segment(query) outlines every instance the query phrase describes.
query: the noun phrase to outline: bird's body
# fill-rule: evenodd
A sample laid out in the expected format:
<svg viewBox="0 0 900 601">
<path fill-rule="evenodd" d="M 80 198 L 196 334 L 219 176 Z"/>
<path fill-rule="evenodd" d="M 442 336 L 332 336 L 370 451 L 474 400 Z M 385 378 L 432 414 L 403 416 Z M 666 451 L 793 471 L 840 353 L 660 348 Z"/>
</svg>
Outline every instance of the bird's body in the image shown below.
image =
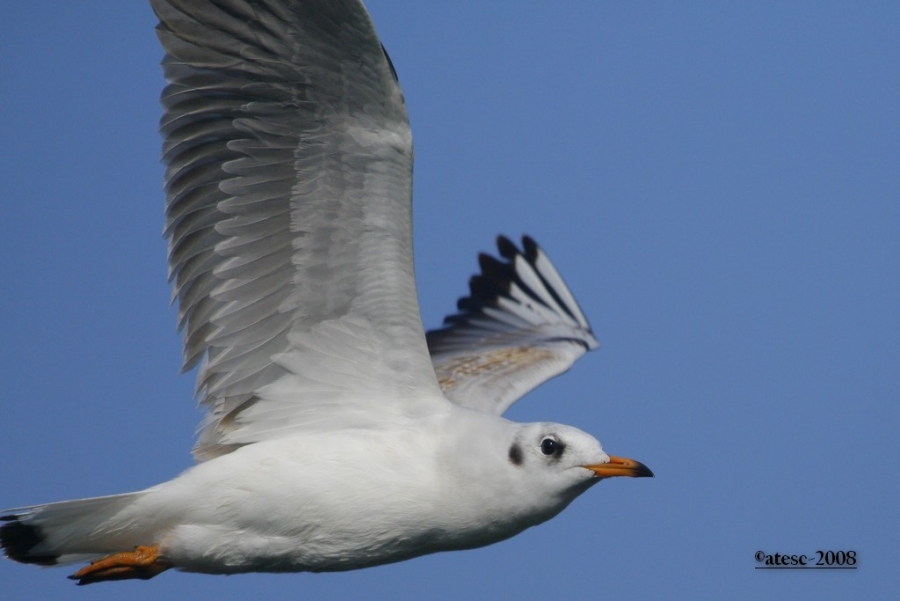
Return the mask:
<svg viewBox="0 0 900 601">
<path fill-rule="evenodd" d="M 432 552 L 474 548 L 503 540 L 554 516 L 599 479 L 585 464 L 604 465 L 609 459 L 594 438 L 574 428 L 552 423 L 520 424 L 465 408 L 450 405 L 443 413 L 376 428 L 356 428 L 280 438 L 249 445 L 190 468 L 175 479 L 137 493 L 46 506 L 32 524 L 51 533 L 45 543 L 50 547 L 77 550 L 73 555 L 56 558 L 61 564 L 84 555 L 102 555 L 143 545 L 155 546 L 168 563 L 186 571 L 213 573 L 312 571 L 339 571 L 389 563 Z M 539 451 L 541 441 L 549 436 L 567 441 L 571 451 L 557 458 Z M 90 504 L 83 524 L 71 517 L 80 502 Z M 56 529 L 57 519 L 75 527 Z M 563 469 L 545 470 L 552 462 Z"/>
<path fill-rule="evenodd" d="M 154 0 L 168 86 L 163 92 L 169 262 L 185 338 L 185 368 L 200 364 L 198 390 L 207 412 L 194 453 L 199 463 L 172 480 L 141 492 L 14 509 L 1 516 L 0 543 L 11 560 L 48 566 L 102 557 L 72 576 L 81 583 L 154 576 L 167 569 L 214 573 L 348 570 L 397 561 L 432 552 L 473 548 L 502 540 L 553 516 L 603 477 L 652 475 L 643 464 L 607 455 L 595 438 L 575 428 L 551 423 L 518 424 L 500 417 L 510 404 L 543 381 L 561 372 L 598 343 L 577 303 L 549 259 L 529 237 L 521 250 L 504 237 L 497 240 L 502 261 L 484 255 L 468 296 L 441 329 L 425 334 L 421 325 L 412 268 L 411 203 L 412 145 L 403 97 L 395 73 L 363 6 L 356 0 Z"/>
<path fill-rule="evenodd" d="M 290 437 L 251 445 L 219 459 L 196 466 L 174 480 L 149 491 L 132 509 L 142 515 L 166 515 L 158 544 L 162 553 L 173 563 L 188 571 L 223 573 L 254 571 L 329 571 L 353 569 L 397 561 L 431 552 L 478 547 L 505 539 L 558 513 L 582 490 L 577 486 L 562 495 L 535 495 L 525 488 L 542 487 L 542 483 L 519 476 L 524 467 L 511 464 L 504 448 L 497 454 L 498 439 L 507 439 L 517 426 L 505 420 L 490 420 L 469 410 L 453 410 L 444 415 L 416 420 L 400 427 L 342 431 L 304 437 Z M 584 469 L 585 474 L 571 476 L 586 487 L 596 479 Z M 477 454 L 484 462 L 459 460 Z M 497 486 L 482 487 L 487 475 Z"/>
</svg>

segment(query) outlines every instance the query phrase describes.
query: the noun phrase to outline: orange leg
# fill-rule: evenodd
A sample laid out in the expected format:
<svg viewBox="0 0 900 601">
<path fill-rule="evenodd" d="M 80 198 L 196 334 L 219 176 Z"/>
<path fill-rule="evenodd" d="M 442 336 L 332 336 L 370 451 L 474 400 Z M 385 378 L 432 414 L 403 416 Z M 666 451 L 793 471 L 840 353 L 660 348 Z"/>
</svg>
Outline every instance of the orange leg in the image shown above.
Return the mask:
<svg viewBox="0 0 900 601">
<path fill-rule="evenodd" d="M 132 551 L 113 554 L 94 561 L 70 576 L 69 579 L 78 580 L 79 586 L 108 580 L 120 580 L 136 578 L 145 580 L 151 578 L 172 567 L 170 563 L 159 559 L 159 548 L 154 546 L 138 546 Z"/>
</svg>

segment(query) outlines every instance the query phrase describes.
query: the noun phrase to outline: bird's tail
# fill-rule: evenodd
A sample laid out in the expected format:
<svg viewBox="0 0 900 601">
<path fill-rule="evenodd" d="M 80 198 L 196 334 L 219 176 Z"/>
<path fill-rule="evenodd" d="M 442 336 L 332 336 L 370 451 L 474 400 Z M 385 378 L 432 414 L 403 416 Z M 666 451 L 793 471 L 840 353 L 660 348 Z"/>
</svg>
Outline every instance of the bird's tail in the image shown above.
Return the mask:
<svg viewBox="0 0 900 601">
<path fill-rule="evenodd" d="M 8 558 L 18 562 L 47 566 L 58 565 L 91 559 L 106 554 L 132 548 L 146 541 L 144 528 L 134 520 L 135 512 L 129 510 L 137 500 L 148 491 L 67 501 L 4 511 L 0 518 L 0 545 Z"/>
</svg>

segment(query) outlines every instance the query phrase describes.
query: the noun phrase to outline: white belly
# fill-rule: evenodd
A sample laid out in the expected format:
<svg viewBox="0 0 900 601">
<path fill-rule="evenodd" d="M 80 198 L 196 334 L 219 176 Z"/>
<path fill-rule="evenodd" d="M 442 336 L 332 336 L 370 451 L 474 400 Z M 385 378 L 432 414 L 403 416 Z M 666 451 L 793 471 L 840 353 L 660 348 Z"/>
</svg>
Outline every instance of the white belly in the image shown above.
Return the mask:
<svg viewBox="0 0 900 601">
<path fill-rule="evenodd" d="M 182 570 L 213 573 L 230 573 L 250 571 L 337 571 L 388 563 L 436 551 L 478 547 L 507 538 L 556 514 L 561 508 L 535 512 L 531 507 L 507 507 L 509 501 L 495 503 L 489 491 L 473 496 L 470 474 L 464 474 L 442 455 L 436 437 L 427 431 L 406 430 L 389 433 L 375 431 L 309 435 L 257 443 L 195 467 L 146 496 L 144 512 L 165 509 L 165 524 L 158 542 L 163 557 Z"/>
</svg>

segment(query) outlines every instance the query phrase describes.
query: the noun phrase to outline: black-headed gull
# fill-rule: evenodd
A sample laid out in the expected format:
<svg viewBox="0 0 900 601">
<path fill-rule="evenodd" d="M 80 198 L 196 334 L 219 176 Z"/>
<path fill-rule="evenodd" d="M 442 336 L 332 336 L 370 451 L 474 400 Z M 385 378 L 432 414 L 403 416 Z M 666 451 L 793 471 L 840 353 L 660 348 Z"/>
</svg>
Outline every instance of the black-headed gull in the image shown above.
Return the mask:
<svg viewBox="0 0 900 601">
<path fill-rule="evenodd" d="M 368 567 L 439 551 L 472 548 L 503 540 L 550 518 L 603 477 L 653 475 L 642 463 L 606 455 L 597 439 L 575 428 L 552 423 L 518 424 L 500 417 L 510 404 L 537 385 L 564 370 L 597 343 L 580 308 L 546 255 L 527 237 L 521 250 L 503 237 L 498 243 L 502 260 L 484 256 L 468 296 L 441 329 L 424 334 L 414 287 L 411 228 L 412 143 L 403 97 L 394 71 L 362 3 L 352 0 L 150 0 L 158 16 L 167 85 L 162 95 L 170 269 L 185 339 L 185 369 L 199 364 L 198 389 L 207 413 L 194 454 L 199 463 L 173 480 L 140 492 L 9 510 L 1 519 L 0 542 L 11 560 L 42 565 L 94 560 L 71 577 L 81 583 L 154 576 L 168 568 L 207 573 L 334 571 Z"/>
</svg>

